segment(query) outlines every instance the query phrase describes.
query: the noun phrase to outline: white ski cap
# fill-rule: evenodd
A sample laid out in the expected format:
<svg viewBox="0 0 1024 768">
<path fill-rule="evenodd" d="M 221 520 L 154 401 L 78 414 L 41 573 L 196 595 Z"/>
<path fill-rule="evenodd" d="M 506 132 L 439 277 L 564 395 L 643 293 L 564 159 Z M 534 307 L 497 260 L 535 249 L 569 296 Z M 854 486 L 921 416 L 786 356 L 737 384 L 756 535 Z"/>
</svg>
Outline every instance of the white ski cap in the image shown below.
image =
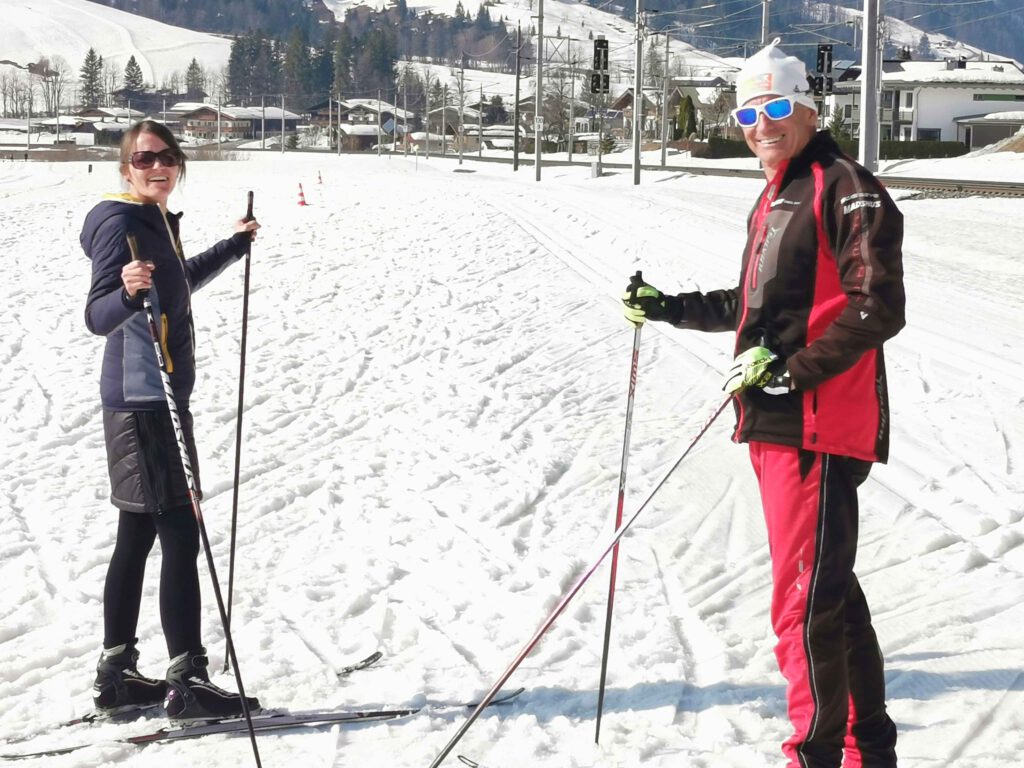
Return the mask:
<svg viewBox="0 0 1024 768">
<path fill-rule="evenodd" d="M 812 109 L 817 109 L 815 102 L 808 94 L 810 87 L 808 83 L 806 69 L 802 61 L 795 57 L 786 55 L 777 47 L 781 38 L 775 38 L 772 42 L 745 61 L 736 77 L 736 106 L 743 106 L 752 99 L 765 95 L 788 96 L 797 96 L 796 101 Z"/>
</svg>

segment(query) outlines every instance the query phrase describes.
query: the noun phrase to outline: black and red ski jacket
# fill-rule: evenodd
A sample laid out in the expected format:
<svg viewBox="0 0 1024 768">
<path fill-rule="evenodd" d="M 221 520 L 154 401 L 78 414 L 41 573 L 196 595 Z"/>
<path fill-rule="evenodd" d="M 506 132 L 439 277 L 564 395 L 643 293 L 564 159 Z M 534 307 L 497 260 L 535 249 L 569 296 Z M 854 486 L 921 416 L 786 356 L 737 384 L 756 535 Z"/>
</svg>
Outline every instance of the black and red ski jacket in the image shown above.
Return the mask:
<svg viewBox="0 0 1024 768">
<path fill-rule="evenodd" d="M 669 300 L 670 319 L 676 327 L 712 331 L 736 330 L 735 354 L 762 343 L 782 357 L 797 389 L 789 394 L 771 395 L 754 388 L 744 390 L 736 399 L 736 442 L 762 441 L 884 463 L 888 456 L 889 413 L 882 345 L 905 325 L 902 259 L 903 217 L 883 187 L 870 172 L 843 154 L 828 132 L 821 132 L 767 184 L 750 215 L 739 287 L 727 290 L 681 294 Z"/>
</svg>

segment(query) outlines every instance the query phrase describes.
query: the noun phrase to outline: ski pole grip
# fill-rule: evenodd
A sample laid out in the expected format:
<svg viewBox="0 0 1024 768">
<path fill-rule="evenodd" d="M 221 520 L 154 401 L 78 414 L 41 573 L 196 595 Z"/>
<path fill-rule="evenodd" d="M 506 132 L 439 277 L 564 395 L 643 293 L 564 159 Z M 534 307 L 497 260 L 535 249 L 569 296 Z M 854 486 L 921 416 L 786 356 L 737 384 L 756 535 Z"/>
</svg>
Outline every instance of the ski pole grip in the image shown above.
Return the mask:
<svg viewBox="0 0 1024 768">
<path fill-rule="evenodd" d="M 131 255 L 132 261 L 136 262 L 141 261 L 138 244 L 135 235 L 130 232 L 126 234 L 126 238 Z M 138 298 L 145 298 L 148 294 L 148 289 L 141 289 L 135 293 Z"/>
<path fill-rule="evenodd" d="M 247 194 L 247 209 L 245 217 L 242 221 L 248 222 L 254 219 L 253 211 L 254 193 L 251 189 Z M 250 242 L 252 238 L 252 233 L 250 233 Z"/>
<path fill-rule="evenodd" d="M 631 301 L 636 299 L 638 289 L 644 284 L 641 271 L 638 269 L 634 276 L 631 277 L 630 282 L 630 286 Z"/>
</svg>

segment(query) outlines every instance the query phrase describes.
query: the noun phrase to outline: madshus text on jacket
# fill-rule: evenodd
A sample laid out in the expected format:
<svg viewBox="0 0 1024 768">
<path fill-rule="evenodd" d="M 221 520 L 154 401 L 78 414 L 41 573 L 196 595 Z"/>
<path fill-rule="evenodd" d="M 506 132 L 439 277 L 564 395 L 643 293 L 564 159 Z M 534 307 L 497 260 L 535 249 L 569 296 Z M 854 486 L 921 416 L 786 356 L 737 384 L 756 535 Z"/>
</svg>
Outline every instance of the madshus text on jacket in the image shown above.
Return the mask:
<svg viewBox="0 0 1024 768">
<path fill-rule="evenodd" d="M 141 297 L 128 298 L 121 279 L 121 268 L 132 259 L 125 235 L 135 234 L 141 257 L 155 264 L 151 297 L 161 343 L 176 402 L 186 408 L 195 382 L 194 330 L 190 306 L 191 292 L 202 287 L 231 263 L 244 255 L 251 236 L 241 231 L 193 258 L 184 259 L 178 234 L 181 214 L 164 213 L 158 205 L 140 203 L 125 195 L 109 197 L 92 209 L 86 218 L 80 238 L 83 249 L 92 259 L 92 278 L 85 311 L 85 322 L 91 333 L 107 337 L 101 372 L 101 400 L 105 410 L 166 410 L 166 402 L 152 340 Z"/>
<path fill-rule="evenodd" d="M 843 154 L 828 132 L 821 132 L 766 185 L 748 220 L 748 234 L 738 288 L 706 293 L 686 293 L 678 295 L 679 327 L 715 331 L 736 330 L 736 354 L 763 343 L 784 359 L 797 390 L 785 395 L 771 395 L 757 388 L 747 388 L 736 397 L 737 425 L 734 439 L 741 442 L 762 441 L 882 463 L 888 456 L 889 412 L 882 344 L 904 327 L 905 298 L 902 281 L 902 253 L 903 217 L 884 188 L 867 170 Z"/>
</svg>

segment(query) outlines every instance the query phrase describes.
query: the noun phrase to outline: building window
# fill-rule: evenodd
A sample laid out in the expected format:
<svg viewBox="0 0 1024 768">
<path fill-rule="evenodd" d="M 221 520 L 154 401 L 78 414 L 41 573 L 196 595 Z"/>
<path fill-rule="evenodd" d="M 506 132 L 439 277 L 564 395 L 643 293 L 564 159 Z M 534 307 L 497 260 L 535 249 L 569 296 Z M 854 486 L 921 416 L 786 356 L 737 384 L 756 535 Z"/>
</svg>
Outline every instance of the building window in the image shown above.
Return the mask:
<svg viewBox="0 0 1024 768">
<path fill-rule="evenodd" d="M 904 105 L 906 109 L 913 109 L 913 91 L 908 91 L 904 93 Z"/>
<path fill-rule="evenodd" d="M 973 101 L 1024 101 L 1024 95 L 1018 94 L 976 94 L 973 94 Z"/>
<path fill-rule="evenodd" d="M 852 118 L 853 106 L 852 104 L 846 104 L 844 107 L 844 116 L 847 120 Z"/>
<path fill-rule="evenodd" d="M 918 141 L 939 141 L 941 137 L 941 129 L 936 129 L 918 128 Z"/>
<path fill-rule="evenodd" d="M 894 91 L 883 91 L 881 99 L 882 104 L 881 105 L 883 109 L 893 109 L 893 99 Z"/>
</svg>

